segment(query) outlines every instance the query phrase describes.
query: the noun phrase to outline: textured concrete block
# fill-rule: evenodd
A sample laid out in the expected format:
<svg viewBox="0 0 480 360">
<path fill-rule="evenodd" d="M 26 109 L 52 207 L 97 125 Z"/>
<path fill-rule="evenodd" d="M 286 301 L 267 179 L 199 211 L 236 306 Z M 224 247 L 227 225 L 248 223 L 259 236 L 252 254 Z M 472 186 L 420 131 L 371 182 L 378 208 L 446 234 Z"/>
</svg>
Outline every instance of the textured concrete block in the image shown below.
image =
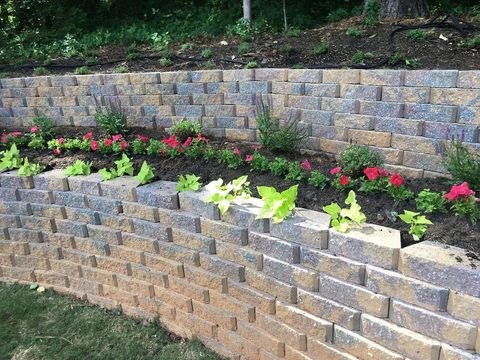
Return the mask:
<svg viewBox="0 0 480 360">
<path fill-rule="evenodd" d="M 353 285 L 323 274 L 320 274 L 319 278 L 320 284 L 319 294 L 326 298 L 337 301 L 353 308 L 361 310 L 364 313 L 368 313 L 380 318 L 384 318 L 388 317 L 389 305 L 389 298 L 385 296 L 374 293 L 361 286 Z"/>
<path fill-rule="evenodd" d="M 440 352 L 440 343 L 430 339 L 412 331 L 398 326 L 384 320 L 381 320 L 366 314 L 362 314 L 361 329 L 363 335 L 381 345 L 387 346 L 391 349 L 411 358 L 416 360 L 431 359 L 431 360 L 438 359 Z"/>
<path fill-rule="evenodd" d="M 56 219 L 55 224 L 56 222 L 57 231 L 60 233 L 72 235 L 78 237 L 88 237 L 88 235 L 87 224 L 79 222 L 67 220 L 64 220 Z"/>
<path fill-rule="evenodd" d="M 344 98 L 351 99 L 368 100 L 372 100 L 376 101 L 380 100 L 381 96 L 381 87 L 379 86 L 360 85 L 346 84 L 342 84 L 340 88 L 340 96 Z"/>
<path fill-rule="evenodd" d="M 468 71 L 459 71 L 457 85 L 458 88 L 480 88 L 480 71 L 476 70 L 470 70 Z"/>
<path fill-rule="evenodd" d="M 49 232 L 56 232 L 55 220 L 50 218 L 45 217 L 31 216 L 24 216 L 20 215 L 20 219 L 21 227 L 32 230 L 41 230 Z M 11 226 L 2 226 L 5 227 L 19 227 L 14 224 L 10 224 Z"/>
<path fill-rule="evenodd" d="M 399 271 L 405 275 L 440 286 L 449 288 L 476 297 L 480 297 L 480 272 L 477 270 L 480 266 L 480 261 L 468 257 L 466 250 L 450 246 L 429 242 L 423 242 L 401 250 L 400 254 Z"/>
<path fill-rule="evenodd" d="M 269 294 L 289 303 L 297 303 L 297 289 L 296 287 L 277 280 L 271 277 L 267 276 L 260 272 L 247 268 L 245 270 L 245 280 L 248 286 L 252 287 L 265 293 Z"/>
<path fill-rule="evenodd" d="M 391 132 L 382 132 L 372 131 L 353 129 L 349 129 L 348 134 L 348 141 L 351 142 L 363 145 L 375 146 L 382 147 L 390 147 L 391 141 Z"/>
<path fill-rule="evenodd" d="M 466 351 L 450 346 L 446 344 L 442 344 L 442 346 L 440 356 L 440 360 L 479 360 L 480 358 L 479 354 L 474 354 L 468 351 Z"/>
<path fill-rule="evenodd" d="M 330 252 L 340 255 L 348 257 L 352 259 L 375 265 L 389 269 L 393 269 L 397 268 L 399 252 L 401 247 L 400 240 L 400 233 L 396 230 L 391 229 L 375 225 L 365 225 L 358 229 L 352 229 L 347 233 L 343 234 L 331 229 L 330 230 L 329 248 Z"/>
<path fill-rule="evenodd" d="M 310 110 L 320 110 L 321 106 L 321 103 L 322 99 L 318 97 L 312 96 L 292 95 L 288 95 L 288 107 L 303 109 Z"/>
<path fill-rule="evenodd" d="M 225 241 L 239 245 L 246 245 L 248 242 L 248 232 L 246 228 L 231 225 L 226 223 L 214 221 L 207 219 L 201 218 L 201 230 L 203 235 L 212 237 L 221 240 Z"/>
<path fill-rule="evenodd" d="M 91 175 L 83 176 L 78 176 L 68 177 L 68 184 L 71 191 L 78 192 L 88 195 L 92 195 L 96 196 L 100 195 L 100 187 L 99 185 L 103 180 L 100 174 L 96 173 Z"/>
<path fill-rule="evenodd" d="M 33 182 L 33 177 L 22 177 L 17 175 L 17 170 L 12 170 L 14 171 L 9 171 L 0 173 L 0 186 L 3 188 L 26 189 L 30 189 L 34 187 Z"/>
<path fill-rule="evenodd" d="M 62 219 L 66 218 L 67 214 L 66 215 L 66 210 L 64 206 L 59 206 L 47 204 L 31 204 L 31 210 L 33 215 L 36 216 L 49 217 L 55 219 L 55 218 Z"/>
<path fill-rule="evenodd" d="M 268 235 L 254 232 L 249 232 L 249 246 L 253 249 L 262 253 L 267 254 L 272 257 L 283 261 L 289 263 L 300 263 L 300 246 Z"/>
<path fill-rule="evenodd" d="M 456 87 L 458 74 L 458 70 L 413 70 L 405 72 L 405 86 L 420 86 L 441 87 L 443 88 Z"/>
<path fill-rule="evenodd" d="M 474 349 L 477 332 L 477 327 L 467 324 L 444 315 L 441 315 L 435 312 L 421 309 L 414 306 L 403 303 L 396 300 L 392 300 L 390 311 L 390 320 L 398 325 L 443 342 L 465 349 L 470 350 Z"/>
<path fill-rule="evenodd" d="M 337 127 L 352 128 L 356 129 L 373 130 L 375 122 L 375 117 L 366 115 L 349 114 L 341 113 L 335 113 L 334 116 L 334 125 Z"/>
<path fill-rule="evenodd" d="M 449 289 L 438 287 L 425 282 L 413 279 L 402 275 L 396 272 L 389 271 L 367 265 L 367 273 L 366 287 L 374 292 L 382 294 L 434 311 L 446 311 L 449 294 Z"/>
<path fill-rule="evenodd" d="M 440 154 L 442 147 L 441 140 L 425 138 L 413 136 L 409 136 L 397 134 L 392 134 L 391 144 L 392 148 L 403 150 L 408 150 L 415 149 L 417 153 L 430 154 Z"/>
<path fill-rule="evenodd" d="M 245 339 L 251 342 L 260 348 L 268 349 L 271 352 L 281 357 L 285 357 L 285 343 L 279 340 L 254 326 L 250 325 L 244 321 L 237 321 L 239 335 Z"/>
<path fill-rule="evenodd" d="M 425 137 L 445 140 L 448 137 L 454 136 L 457 138 L 462 138 L 466 142 L 477 142 L 479 134 L 479 127 L 477 126 L 468 125 L 460 124 L 444 123 L 428 122 L 428 120 L 425 124 Z"/>
<path fill-rule="evenodd" d="M 215 253 L 220 257 L 227 260 L 259 271 L 263 270 L 263 254 L 260 253 L 248 248 L 240 247 L 237 245 L 226 242 L 215 240 Z"/>
<path fill-rule="evenodd" d="M 466 295 L 456 291 L 450 291 L 448 301 L 448 312 L 454 317 L 479 326 L 480 324 L 480 299 L 472 296 Z"/>
<path fill-rule="evenodd" d="M 273 336 L 284 343 L 293 347 L 298 350 L 305 351 L 307 346 L 307 342 L 306 335 L 298 331 L 291 327 L 284 324 L 277 320 L 273 317 L 260 313 L 257 318 L 257 322 L 260 328 L 261 328 L 268 332 Z"/>
<path fill-rule="evenodd" d="M 345 70 L 347 69 L 328 69 L 323 71 L 323 83 L 328 83 L 351 84 L 360 84 L 360 70 L 354 69 Z"/>
<path fill-rule="evenodd" d="M 358 311 L 343 305 L 335 301 L 327 299 L 314 293 L 299 289 L 298 290 L 298 305 L 301 309 L 321 318 L 343 326 L 351 330 L 358 330 L 360 326 L 360 317 L 361 313 Z"/>
<path fill-rule="evenodd" d="M 307 269 L 278 260 L 268 256 L 264 256 L 263 263 L 263 270 L 266 275 L 276 278 L 276 279 L 298 287 L 312 291 L 318 291 L 319 287 L 319 278 L 317 273 Z"/>
<path fill-rule="evenodd" d="M 91 209 L 96 211 L 114 214 L 118 214 L 122 211 L 121 202 L 122 201 L 95 196 L 87 196 L 87 206 Z"/>
<path fill-rule="evenodd" d="M 333 124 L 333 112 L 331 111 L 315 110 L 308 110 L 302 109 L 301 112 L 300 118 L 302 122 L 327 126 Z"/>
<path fill-rule="evenodd" d="M 377 85 L 400 86 L 404 84 L 405 70 L 390 70 L 386 69 L 376 70 L 372 70 L 360 70 L 360 83 L 366 85 Z"/>
<path fill-rule="evenodd" d="M 250 69 L 241 69 L 239 70 L 224 70 L 223 73 L 223 81 L 225 82 L 242 81 L 247 81 L 254 80 L 254 75 L 255 77 L 254 71 L 256 70 Z"/>
<path fill-rule="evenodd" d="M 419 120 L 410 120 L 398 118 L 378 117 L 375 122 L 375 126 L 374 127 L 376 131 L 389 132 L 396 134 L 399 134 L 413 136 L 421 136 L 423 132 L 424 122 Z"/>
<path fill-rule="evenodd" d="M 324 97 L 322 99 L 321 110 L 345 113 L 350 113 L 354 114 L 359 112 L 359 100 L 355 99 L 351 99 L 333 98 Z"/>
<path fill-rule="evenodd" d="M 430 155 L 417 153 L 415 152 L 405 151 L 403 157 L 403 165 L 411 167 L 423 169 L 431 171 L 440 172 L 445 172 L 443 157 L 439 156 Z"/>
<path fill-rule="evenodd" d="M 322 82 L 322 70 L 310 69 L 288 69 L 288 81 L 291 82 L 317 83 Z"/>
<path fill-rule="evenodd" d="M 136 189 L 140 184 L 139 180 L 133 177 L 126 176 L 122 176 L 111 180 L 105 181 L 100 183 L 100 189 L 102 196 L 112 199 L 124 200 L 125 201 L 137 201 L 137 196 Z"/>
<path fill-rule="evenodd" d="M 305 91 L 305 84 L 301 83 L 287 82 L 273 82 L 272 85 L 272 93 L 275 94 L 281 94 L 288 95 L 286 94 L 299 95 L 303 95 Z"/>
<path fill-rule="evenodd" d="M 110 248 L 107 242 L 89 238 L 83 238 L 77 237 L 75 240 L 76 249 L 83 252 L 90 254 L 97 255 L 110 256 Z"/>
<path fill-rule="evenodd" d="M 456 118 L 457 114 L 457 107 L 453 106 L 436 105 L 424 104 L 411 104 L 407 103 L 405 106 L 405 117 L 410 119 L 425 120 L 437 122 L 454 122 Z"/>
<path fill-rule="evenodd" d="M 245 281 L 245 267 L 220 258 L 217 256 L 200 253 L 200 266 L 205 270 L 210 272 L 231 278 L 236 281 L 241 282 Z"/>
<path fill-rule="evenodd" d="M 480 108 L 476 107 L 460 106 L 458 110 L 458 122 L 460 123 L 472 125 L 480 125 Z"/>
<path fill-rule="evenodd" d="M 217 206 L 211 203 L 205 203 L 205 198 L 209 195 L 205 190 L 198 192 L 182 192 L 178 194 L 179 201 L 181 209 L 207 218 L 216 220 L 220 219 L 220 214 Z"/>
<path fill-rule="evenodd" d="M 385 117 L 404 117 L 404 112 L 405 104 L 396 102 L 367 101 L 360 101 L 360 106 L 359 113 L 367 115 L 375 115 L 380 118 Z"/>
<path fill-rule="evenodd" d="M 19 191 L 20 200 L 26 202 L 38 203 L 43 204 L 52 204 L 53 202 L 53 193 L 50 191 L 39 190 L 29 189 L 21 189 L 17 190 Z"/>
<path fill-rule="evenodd" d="M 176 183 L 172 182 L 164 181 L 158 181 L 153 183 L 141 186 L 137 188 L 137 192 L 138 202 L 144 204 L 151 206 L 162 208 L 173 209 L 178 209 L 179 205 L 176 188 Z"/>
<path fill-rule="evenodd" d="M 288 241 L 306 245 L 321 249 L 327 248 L 328 234 L 328 229 L 330 222 L 330 216 L 326 214 L 304 209 L 297 209 L 295 216 L 289 218 L 278 224 L 270 223 L 270 232 L 272 236 Z"/>
<path fill-rule="evenodd" d="M 254 70 L 255 78 L 256 81 L 276 81 L 280 82 L 283 81 L 287 81 L 287 69 L 278 69 L 264 68 L 262 69 L 256 69 Z"/>
<path fill-rule="evenodd" d="M 431 88 L 430 103 L 435 104 L 453 105 L 464 106 L 480 106 L 480 98 L 478 95 L 478 89 L 458 89 L 454 88 L 446 89 L 439 89 Z"/>
<path fill-rule="evenodd" d="M 171 234 L 171 229 L 161 224 L 138 219 L 134 219 L 133 222 L 134 231 L 137 235 L 151 238 L 166 242 L 170 240 Z"/>
<path fill-rule="evenodd" d="M 335 341 L 335 345 L 341 349 L 360 358 L 371 359 L 394 360 L 401 360 L 405 358 L 402 355 L 398 354 L 363 337 L 358 333 L 345 329 L 339 326 L 335 326 L 334 333 Z"/>
<path fill-rule="evenodd" d="M 271 83 L 267 81 L 241 81 L 239 84 L 239 92 L 243 94 L 266 94 L 271 92 Z"/>
</svg>

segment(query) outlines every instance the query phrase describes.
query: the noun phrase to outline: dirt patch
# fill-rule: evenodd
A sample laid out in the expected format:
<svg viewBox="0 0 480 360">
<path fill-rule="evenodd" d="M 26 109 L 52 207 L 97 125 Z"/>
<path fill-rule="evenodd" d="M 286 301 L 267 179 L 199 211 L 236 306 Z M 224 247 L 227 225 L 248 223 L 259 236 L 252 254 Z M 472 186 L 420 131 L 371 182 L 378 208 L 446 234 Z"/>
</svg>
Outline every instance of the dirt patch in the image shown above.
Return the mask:
<svg viewBox="0 0 480 360">
<path fill-rule="evenodd" d="M 408 31 L 397 32 L 393 38 L 393 48 L 390 47 L 390 33 L 399 26 L 392 22 L 383 22 L 365 30 L 361 36 L 348 36 L 345 31 L 349 28 L 361 29 L 362 21 L 360 16 L 319 28 L 302 31 L 295 36 L 288 37 L 282 34 L 259 34 L 241 54 L 238 46 L 245 42 L 238 38 L 197 38 L 192 40 L 193 48 L 189 49 L 182 48 L 182 43 L 173 43 L 167 53 L 156 53 L 147 47 L 138 47 L 139 59 L 127 60 L 127 49 L 120 45 L 111 45 L 98 48 L 95 52 L 99 63 L 111 62 L 109 64 L 89 66 L 90 70 L 96 72 L 114 72 L 118 66 L 126 66 L 130 72 L 188 70 L 215 68 L 226 69 L 242 67 L 247 63 L 255 61 L 258 67 L 287 68 L 292 67 L 317 68 L 327 68 L 334 64 L 338 67 L 351 66 L 354 54 L 361 52 L 371 57 L 362 62 L 367 65 L 374 64 L 394 53 L 402 54 L 405 59 L 414 60 L 415 68 L 430 69 L 478 69 L 480 45 L 472 46 L 461 46 L 464 42 L 474 36 L 476 32 L 467 32 L 465 38 L 453 28 L 425 28 L 426 36 L 425 41 L 415 41 L 407 36 Z M 82 58 L 54 59 L 49 65 L 29 64 L 24 68 L 14 69 L 11 75 L 32 75 L 32 66 L 45 66 L 53 74 L 72 73 L 76 67 L 86 65 Z M 314 55 L 313 49 L 323 43 L 328 45 L 328 50 L 324 54 Z M 409 26 L 428 23 L 428 19 L 417 19 L 401 22 Z M 381 65 L 388 68 L 408 68 L 404 60 L 398 63 Z M 159 59 L 166 56 L 171 59 L 171 64 L 160 66 Z M 209 48 L 212 52 L 212 58 L 203 58 L 201 52 Z"/>
<path fill-rule="evenodd" d="M 234 170 L 214 161 L 207 162 L 183 157 L 172 159 L 144 155 L 132 157 L 137 172 L 144 159 L 155 168 L 156 179 L 160 180 L 177 181 L 179 174 L 195 174 L 201 178 L 204 184 L 219 178 L 229 181 L 239 176 L 248 174 L 252 189 L 255 196 L 257 186 L 273 186 L 280 190 L 284 190 L 295 183 L 267 173 L 250 172 L 250 168 L 246 165 Z M 480 223 L 473 225 L 465 219 L 459 218 L 450 213 L 427 215 L 434 224 L 427 229 L 424 239 L 461 247 L 474 253 L 480 254 Z M 394 222 L 389 214 L 392 211 L 400 213 L 405 209 L 415 211 L 415 201 L 411 200 L 400 204 L 395 204 L 386 193 L 370 195 L 357 192 L 357 199 L 367 217 L 368 222 L 397 229 L 402 232 L 402 243 L 404 247 L 415 243 L 408 233 L 408 226 L 398 219 Z M 21 155 L 29 157 L 30 161 L 42 163 L 49 169 L 56 168 L 65 168 L 77 159 L 92 162 L 95 171 L 105 167 L 113 166 L 113 161 L 119 157 L 115 155 L 103 155 L 95 153 L 78 153 L 66 152 L 57 157 L 49 151 L 38 151 L 26 148 L 21 150 Z M 323 206 L 333 202 L 343 205 L 347 194 L 336 190 L 331 187 L 320 190 L 303 182 L 299 187 L 297 206 L 314 210 L 321 211 Z M 428 188 L 434 191 L 445 191 L 449 189 L 448 179 L 433 178 L 431 179 L 418 179 L 405 181 L 408 187 L 417 193 L 423 189 Z M 286 157 L 292 160 L 302 160 L 306 158 L 311 162 L 313 169 L 317 169 L 325 173 L 336 165 L 332 157 L 324 154 L 310 155 L 293 154 Z M 219 148 L 239 148 L 244 155 L 252 153 L 251 144 L 227 142 L 223 140 L 212 140 L 212 145 Z M 156 138 L 162 138 L 165 133 L 161 131 L 132 129 L 131 134 L 126 137 L 130 139 L 137 134 L 143 134 Z M 74 135 L 83 136 L 86 131 L 75 128 L 58 128 L 58 136 L 70 137 Z M 98 129 L 92 128 L 93 133 L 98 133 Z M 268 157 L 272 155 L 265 153 Z"/>
</svg>

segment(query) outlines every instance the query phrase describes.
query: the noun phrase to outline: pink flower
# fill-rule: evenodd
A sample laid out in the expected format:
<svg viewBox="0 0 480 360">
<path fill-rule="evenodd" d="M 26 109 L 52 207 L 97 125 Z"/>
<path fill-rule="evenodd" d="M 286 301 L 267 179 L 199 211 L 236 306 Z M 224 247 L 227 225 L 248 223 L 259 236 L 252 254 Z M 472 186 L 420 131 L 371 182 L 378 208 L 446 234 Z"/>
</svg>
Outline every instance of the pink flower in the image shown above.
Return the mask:
<svg viewBox="0 0 480 360">
<path fill-rule="evenodd" d="M 385 177 L 389 176 L 388 175 L 388 171 L 387 171 L 383 169 L 379 169 L 379 172 L 380 176 Z"/>
<path fill-rule="evenodd" d="M 23 133 L 21 132 L 13 132 L 9 133 L 10 136 L 15 137 L 19 137 L 23 135 Z"/>
<path fill-rule="evenodd" d="M 93 140 L 90 141 L 90 146 L 93 151 L 95 151 L 99 150 L 99 146 L 97 141 Z"/>
<path fill-rule="evenodd" d="M 234 148 L 236 149 L 233 149 L 233 154 L 238 155 L 242 154 L 241 153 L 239 149 L 238 148 Z"/>
<path fill-rule="evenodd" d="M 126 150 L 128 148 L 128 144 L 127 141 L 123 140 L 120 144 L 120 147 L 122 151 Z"/>
<path fill-rule="evenodd" d="M 91 138 L 93 135 L 93 133 L 92 132 L 88 132 L 88 133 L 84 135 L 83 140 L 87 140 Z"/>
<path fill-rule="evenodd" d="M 469 197 L 470 196 L 474 196 L 475 194 L 474 190 L 469 189 L 468 184 L 467 182 L 464 182 L 460 185 L 453 185 L 450 190 L 451 191 L 443 196 L 449 201 L 453 201 L 456 200 L 460 198 L 465 199 Z"/>
<path fill-rule="evenodd" d="M 191 137 L 188 137 L 184 143 L 181 145 L 185 148 L 189 146 L 193 140 Z"/>
<path fill-rule="evenodd" d="M 311 171 L 311 165 L 308 159 L 306 159 L 302 161 L 300 165 L 301 165 L 302 168 L 306 171 Z"/>
<path fill-rule="evenodd" d="M 63 144 L 65 140 L 62 136 L 61 138 L 58 138 L 57 140 L 59 144 Z"/>
<path fill-rule="evenodd" d="M 168 139 L 164 139 L 160 141 L 172 148 L 175 148 L 179 146 L 180 144 L 181 143 L 177 140 L 176 139 L 175 135 L 171 135 Z"/>
<path fill-rule="evenodd" d="M 60 155 L 61 154 L 61 150 L 58 148 L 57 148 L 52 151 L 54 155 Z"/>
<path fill-rule="evenodd" d="M 367 167 L 369 168 L 365 168 L 363 172 L 367 176 L 368 180 L 373 180 L 377 179 L 380 175 L 380 172 L 378 168 L 376 167 Z"/>
<path fill-rule="evenodd" d="M 107 147 L 111 146 L 113 142 L 112 139 L 105 139 L 103 143 L 105 147 L 106 146 Z"/>
<path fill-rule="evenodd" d="M 138 140 L 139 140 L 144 143 L 148 143 L 149 139 L 147 136 L 141 135 L 137 135 Z"/>
<path fill-rule="evenodd" d="M 398 187 L 399 187 L 404 184 L 404 180 L 402 176 L 396 173 L 393 173 L 390 178 L 390 183 L 395 186 Z"/>
<path fill-rule="evenodd" d="M 30 132 L 32 133 L 36 133 L 40 130 L 38 126 L 35 125 L 31 127 Z"/>
<path fill-rule="evenodd" d="M 336 168 L 332 168 L 329 172 L 331 175 L 335 175 L 341 172 L 341 167 L 334 167 Z"/>
<path fill-rule="evenodd" d="M 254 158 L 253 155 L 246 155 L 245 160 L 248 164 L 249 163 L 252 161 L 253 161 Z"/>
<path fill-rule="evenodd" d="M 349 176 L 343 175 L 341 177 L 340 175 L 339 183 L 343 186 L 345 186 L 349 184 Z"/>
<path fill-rule="evenodd" d="M 123 138 L 124 137 L 120 134 L 116 134 L 118 135 L 113 135 L 112 138 L 113 141 L 116 142 Z"/>
<path fill-rule="evenodd" d="M 197 139 L 201 141 L 208 142 L 208 139 L 203 135 L 199 133 L 198 135 L 197 133 Z"/>
<path fill-rule="evenodd" d="M 4 131 L 4 133 L 2 133 L 0 140 L 1 143 L 6 143 L 7 141 L 7 135 Z"/>
<path fill-rule="evenodd" d="M 253 148 L 251 149 L 255 151 L 262 148 L 263 147 L 259 144 L 254 144 L 250 147 Z"/>
</svg>

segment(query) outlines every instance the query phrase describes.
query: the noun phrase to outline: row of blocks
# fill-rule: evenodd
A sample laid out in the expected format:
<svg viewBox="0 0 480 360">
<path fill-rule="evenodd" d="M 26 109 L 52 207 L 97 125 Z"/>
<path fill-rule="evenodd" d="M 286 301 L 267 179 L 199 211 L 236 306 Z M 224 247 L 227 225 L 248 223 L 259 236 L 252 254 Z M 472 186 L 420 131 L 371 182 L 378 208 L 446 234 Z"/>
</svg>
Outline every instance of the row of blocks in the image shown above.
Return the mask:
<svg viewBox="0 0 480 360">
<path fill-rule="evenodd" d="M 360 285 L 365 283 L 365 273 L 367 273 L 367 290 L 362 286 L 351 285 L 357 281 L 352 280 L 351 271 L 342 272 L 342 266 L 335 266 L 336 272 L 332 278 L 325 267 L 325 253 L 308 247 L 301 247 L 293 245 L 289 242 L 280 240 L 265 234 L 247 233 L 245 228 L 240 228 L 209 220 L 201 219 L 199 228 L 194 229 L 202 231 L 202 236 L 215 239 L 215 251 L 217 255 L 209 255 L 212 251 L 211 244 L 209 250 L 203 249 L 196 258 L 188 251 L 188 257 L 181 257 L 181 271 L 179 266 L 171 266 L 169 271 L 170 275 L 185 276 L 184 269 L 186 265 L 193 266 L 199 265 L 210 273 L 220 274 L 241 283 L 246 280 L 247 284 L 260 289 L 276 296 L 283 301 L 291 303 L 298 303 L 302 310 L 308 312 L 314 316 L 318 315 L 336 323 L 340 330 L 343 325 L 346 329 L 355 330 L 360 329 L 360 319 L 361 319 L 362 332 L 369 334 L 367 328 L 363 329 L 364 323 L 369 324 L 369 316 L 365 313 L 374 314 L 372 326 L 379 326 L 378 322 L 389 329 L 393 326 L 393 331 L 398 332 L 397 336 L 412 337 L 411 333 L 405 333 L 404 329 L 378 318 L 385 317 L 390 305 L 390 317 L 403 326 L 413 326 L 404 313 L 410 313 L 413 319 L 420 314 L 428 317 L 429 321 L 437 321 L 437 326 L 446 321 L 445 317 L 438 313 L 420 309 L 415 306 L 406 304 L 401 301 L 412 303 L 420 302 L 420 307 L 432 310 L 445 310 L 449 290 L 444 289 L 442 298 L 442 291 L 435 296 L 435 291 L 431 289 L 419 289 L 414 281 L 392 272 L 369 266 L 366 271 L 365 265 L 359 264 L 358 271 L 362 271 L 363 275 L 355 274 L 353 278 L 357 278 Z M 123 245 L 119 245 L 119 239 L 123 239 L 125 233 L 112 231 L 117 235 L 111 236 L 109 231 L 102 226 L 94 225 L 85 225 L 87 232 L 81 231 L 80 236 L 89 235 L 95 239 L 110 240 L 113 244 L 108 244 L 109 254 L 102 252 L 99 256 L 105 257 L 108 255 L 142 265 L 146 264 L 150 268 L 160 266 L 163 271 L 169 261 L 178 261 L 178 247 L 174 247 L 177 251 L 171 251 L 172 246 L 163 246 L 171 249 L 160 252 L 161 256 L 166 258 L 159 263 L 154 261 L 155 256 L 149 256 L 150 262 L 146 262 L 147 256 L 141 257 L 135 251 L 142 251 L 134 247 L 140 247 L 145 251 L 153 251 L 150 244 L 148 250 L 142 247 L 145 243 L 141 241 L 142 235 L 159 236 L 159 233 L 144 232 L 145 225 L 134 228 L 135 234 L 135 241 L 125 242 L 121 240 Z M 9 229 L 8 234 L 10 240 L 19 240 L 26 237 L 25 232 L 30 232 L 25 229 L 15 229 L 18 224 L 28 227 L 35 228 L 39 226 L 39 218 L 28 221 L 28 216 L 14 217 L 3 218 L 16 226 Z M 218 210 L 211 206 L 205 205 L 197 196 L 193 196 L 189 201 L 184 202 L 187 209 L 209 218 L 218 219 Z M 469 345 L 461 344 L 468 348 L 474 340 L 476 328 L 452 319 L 453 323 L 446 325 L 456 329 L 462 324 L 468 327 L 462 339 L 468 339 Z M 422 347 L 422 351 L 426 351 L 434 357 L 438 353 L 439 345 L 430 342 L 426 345 L 422 342 L 423 338 L 417 336 L 418 346 Z M 77 236 L 74 240 L 75 244 L 90 253 L 98 252 L 101 247 L 88 245 L 89 241 Z M 388 291 L 397 291 L 395 297 L 403 301 L 391 300 L 390 304 L 384 295 L 375 295 L 368 289 L 379 285 L 375 292 L 384 293 L 389 297 Z M 239 213 L 232 212 L 230 219 L 238 223 L 246 220 L 246 213 L 241 208 Z M 398 283 L 392 286 L 392 276 L 398 276 L 401 281 L 407 279 L 407 283 L 416 289 L 405 293 L 405 283 Z M 152 222 L 162 217 L 153 215 L 149 218 L 146 214 L 151 214 L 152 209 L 147 207 L 138 213 L 140 217 L 148 217 Z M 288 226 L 282 230 L 277 229 L 277 234 L 284 239 L 290 239 L 292 230 Z M 47 188 L 66 190 L 62 182 L 49 180 Z M 257 230 L 266 232 L 268 224 L 256 223 L 249 223 Z M 182 246 L 190 247 L 197 243 L 190 238 L 183 236 Z M 53 229 L 51 222 L 42 219 L 46 232 Z M 12 261 L 21 265 L 28 266 L 28 260 L 20 258 Z M 309 241 L 310 231 L 301 235 L 301 242 Z M 62 232 L 68 232 L 71 227 L 62 225 L 65 220 L 60 220 Z M 262 255 L 260 260 L 257 253 L 252 255 L 252 251 L 268 252 L 269 256 Z M 382 282 L 382 275 L 377 275 L 383 271 L 387 273 L 388 281 Z M 322 248 L 327 246 L 318 238 L 319 242 L 311 245 Z M 435 299 L 436 304 L 425 304 L 425 299 Z M 10 204 L 6 204 L 8 213 L 15 213 Z M 415 298 L 405 298 L 401 296 L 415 293 Z M 40 189 L 43 185 L 41 180 L 37 180 L 36 184 Z M 301 266 L 291 265 L 296 263 L 303 258 Z M 346 281 L 341 280 L 343 275 L 349 274 Z M 352 261 L 344 259 L 347 263 L 347 267 L 351 265 Z M 359 308 L 364 314 L 360 317 L 360 313 L 354 308 Z M 400 346 L 393 344 L 386 344 L 387 347 Z M 129 195 L 125 195 L 128 201 L 132 200 Z M 275 234 L 271 227 L 269 235 Z M 182 227 L 181 223 L 177 223 L 175 227 Z M 175 245 L 175 231 L 172 236 Z M 414 330 L 425 332 L 424 328 Z M 157 227 L 165 232 L 165 227 Z M 42 212 L 50 207 L 44 206 Z M 310 267 L 308 262 L 303 259 L 310 259 Z M 70 210 L 66 214 L 76 213 Z M 315 273 L 320 270 L 320 277 Z M 376 275 L 378 281 L 372 280 Z M 429 284 L 417 282 L 424 286 Z M 123 252 L 119 249 L 126 246 Z M 317 269 L 318 264 L 324 267 Z M 19 231 L 25 233 L 18 236 Z M 343 259 L 329 255 L 335 259 Z M 301 346 L 297 350 L 305 350 Z M 230 221 L 228 217 L 222 220 Z M 248 250 L 242 246 L 248 245 Z M 264 275 L 257 271 L 261 269 Z M 408 350 L 401 348 L 400 352 Z M 316 271 L 308 270 L 313 267 Z M 9 183 L 2 182 L 2 186 Z M 341 317 L 337 317 L 340 310 Z M 82 202 L 73 202 L 80 205 Z M 133 235 L 126 234 L 127 238 Z M 321 261 L 315 257 L 320 256 Z M 374 333 L 380 329 L 375 328 Z M 193 231 L 191 226 L 188 231 Z M 127 190 L 125 194 L 131 194 Z M 67 222 L 68 226 L 73 222 Z M 334 261 L 330 269 L 334 267 Z M 108 286 L 116 285 L 108 283 Z M 176 204 L 170 207 L 175 208 Z M 111 288 L 106 288 L 114 292 Z M 74 234 L 80 235 L 75 231 Z M 321 292 L 316 295 L 317 291 Z"/>
</svg>

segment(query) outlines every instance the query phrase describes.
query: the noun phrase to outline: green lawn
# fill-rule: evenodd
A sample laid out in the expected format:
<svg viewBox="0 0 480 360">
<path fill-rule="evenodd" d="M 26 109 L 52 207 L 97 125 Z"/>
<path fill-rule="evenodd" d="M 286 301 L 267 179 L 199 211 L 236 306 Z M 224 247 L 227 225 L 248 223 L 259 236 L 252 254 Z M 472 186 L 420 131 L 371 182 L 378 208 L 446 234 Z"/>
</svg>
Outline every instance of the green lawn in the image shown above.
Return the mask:
<svg viewBox="0 0 480 360">
<path fill-rule="evenodd" d="M 40 293 L 22 285 L 7 285 L 0 282 L 0 359 L 112 359 L 217 360 L 221 358 L 207 349 L 199 341 L 175 341 L 164 328 L 155 323 L 142 323 L 117 313 L 97 307 L 71 297 L 59 295 L 50 290 Z"/>
</svg>

